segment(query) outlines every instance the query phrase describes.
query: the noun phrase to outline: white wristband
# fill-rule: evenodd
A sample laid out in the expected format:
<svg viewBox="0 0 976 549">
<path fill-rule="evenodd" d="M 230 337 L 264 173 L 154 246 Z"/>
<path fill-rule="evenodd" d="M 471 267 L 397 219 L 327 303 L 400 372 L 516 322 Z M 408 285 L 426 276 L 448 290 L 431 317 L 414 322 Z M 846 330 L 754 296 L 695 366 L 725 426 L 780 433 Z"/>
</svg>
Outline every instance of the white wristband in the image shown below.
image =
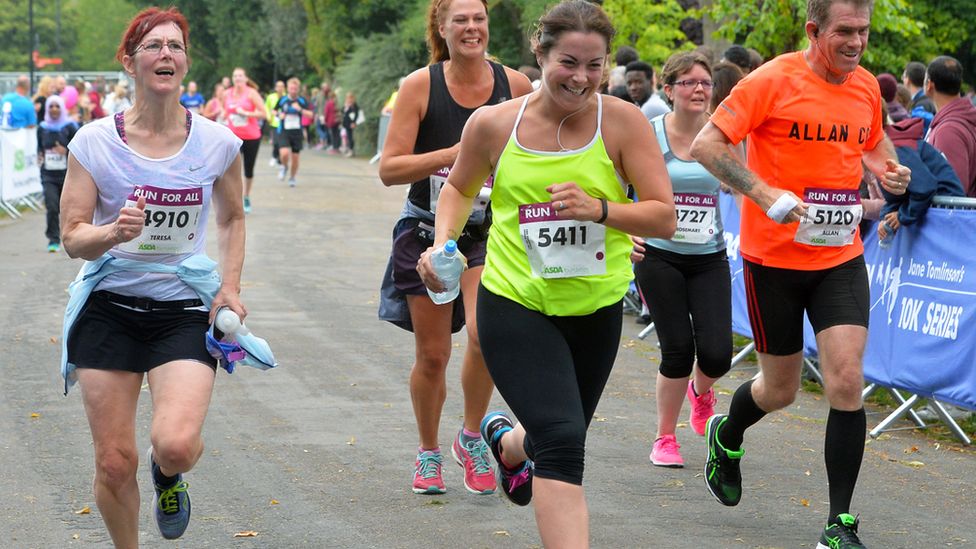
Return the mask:
<svg viewBox="0 0 976 549">
<path fill-rule="evenodd" d="M 784 193 L 777 199 L 767 211 L 766 214 L 769 218 L 779 223 L 786 217 L 799 202 L 794 197 L 787 193 Z"/>
</svg>

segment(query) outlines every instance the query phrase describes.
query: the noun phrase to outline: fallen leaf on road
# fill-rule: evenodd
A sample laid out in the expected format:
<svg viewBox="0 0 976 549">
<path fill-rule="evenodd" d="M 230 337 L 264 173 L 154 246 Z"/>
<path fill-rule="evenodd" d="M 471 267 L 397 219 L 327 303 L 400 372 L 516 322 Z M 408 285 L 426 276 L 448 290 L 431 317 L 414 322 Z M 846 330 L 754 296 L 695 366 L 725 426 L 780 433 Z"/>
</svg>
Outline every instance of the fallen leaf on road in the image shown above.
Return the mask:
<svg viewBox="0 0 976 549">
<path fill-rule="evenodd" d="M 805 507 L 809 507 L 810 505 L 810 504 L 809 500 L 805 499 L 800 499 L 800 504 Z"/>
<path fill-rule="evenodd" d="M 919 448 L 916 446 L 912 446 L 904 450 L 904 453 L 909 454 L 915 453 L 919 451 Z"/>
<path fill-rule="evenodd" d="M 345 443 L 350 446 L 355 445 L 356 441 L 356 440 L 355 436 L 351 436 L 349 440 Z"/>
<path fill-rule="evenodd" d="M 80 535 L 78 534 L 74 534 L 71 538 L 77 540 L 80 539 Z"/>
<path fill-rule="evenodd" d="M 57 339 L 55 336 L 51 336 L 49 340 L 50 340 L 50 343 L 55 344 L 57 343 Z"/>
<path fill-rule="evenodd" d="M 811 472 L 808 470 L 803 473 L 807 476 L 811 476 Z"/>
<path fill-rule="evenodd" d="M 79 515 L 86 515 L 91 513 L 91 510 L 89 506 L 86 506 L 81 509 L 74 512 L 74 514 Z"/>
<path fill-rule="evenodd" d="M 243 531 L 234 534 L 235 539 L 236 538 L 243 537 L 254 537 L 258 536 L 258 532 L 254 531 Z"/>
<path fill-rule="evenodd" d="M 903 461 L 904 464 L 917 469 L 918 468 L 924 467 L 924 463 L 920 461 Z"/>
<path fill-rule="evenodd" d="M 271 499 L 269 504 L 272 505 L 278 505 L 279 503 L 279 501 L 275 499 Z"/>
<path fill-rule="evenodd" d="M 500 536 L 510 536 L 510 533 L 504 530 L 501 530 L 493 532 L 493 535 Z"/>
<path fill-rule="evenodd" d="M 34 419 L 40 418 L 40 414 L 35 412 L 36 413 L 31 413 L 30 416 L 33 420 Z"/>
<path fill-rule="evenodd" d="M 594 420 L 598 422 L 605 422 L 609 420 L 605 417 L 595 417 Z"/>
</svg>

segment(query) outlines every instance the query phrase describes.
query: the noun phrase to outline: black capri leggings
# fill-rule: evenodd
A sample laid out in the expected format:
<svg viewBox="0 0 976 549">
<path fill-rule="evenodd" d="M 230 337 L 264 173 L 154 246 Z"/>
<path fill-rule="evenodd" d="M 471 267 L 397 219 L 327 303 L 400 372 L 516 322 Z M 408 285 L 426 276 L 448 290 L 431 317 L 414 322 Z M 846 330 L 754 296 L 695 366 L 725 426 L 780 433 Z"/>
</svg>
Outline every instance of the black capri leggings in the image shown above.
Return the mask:
<svg viewBox="0 0 976 549">
<path fill-rule="evenodd" d="M 254 178 L 254 167 L 261 141 L 261 137 L 251 140 L 243 140 L 240 150 L 243 158 L 244 177 L 249 178 Z"/>
<path fill-rule="evenodd" d="M 699 370 L 708 377 L 720 378 L 730 370 L 732 353 L 731 320 L 731 283 L 728 259 L 725 251 L 699 255 L 680 254 L 647 246 L 645 259 L 636 266 L 637 281 L 651 314 L 661 347 L 662 360 L 658 371 L 666 378 L 678 379 L 690 376 L 697 355 Z"/>
<path fill-rule="evenodd" d="M 490 374 L 501 395 L 526 430 L 524 450 L 535 463 L 535 476 L 582 485 L 586 433 L 612 368 L 620 342 L 622 315 L 622 301 L 585 316 L 563 317 L 547 316 L 506 298 L 493 294 L 481 285 L 478 296 L 477 319 L 482 351 Z"/>
</svg>

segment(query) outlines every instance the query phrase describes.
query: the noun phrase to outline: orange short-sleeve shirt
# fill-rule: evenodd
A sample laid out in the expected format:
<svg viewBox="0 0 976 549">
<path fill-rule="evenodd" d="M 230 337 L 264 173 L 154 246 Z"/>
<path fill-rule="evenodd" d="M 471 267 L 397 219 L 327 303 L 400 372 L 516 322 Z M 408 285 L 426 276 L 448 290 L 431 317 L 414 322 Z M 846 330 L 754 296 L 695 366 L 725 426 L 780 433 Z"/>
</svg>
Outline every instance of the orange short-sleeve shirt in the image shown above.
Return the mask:
<svg viewBox="0 0 976 549">
<path fill-rule="evenodd" d="M 791 191 L 803 200 L 805 189 L 858 189 L 862 175 L 862 155 L 865 150 L 873 150 L 883 139 L 880 90 L 876 78 L 861 66 L 841 85 L 830 84 L 813 72 L 800 51 L 782 55 L 765 64 L 740 81 L 710 119 L 734 144 L 748 136 L 748 167 L 770 186 Z M 749 260 L 772 267 L 802 270 L 815 270 L 833 267 L 861 255 L 863 248 L 859 235 L 848 246 L 814 246 L 793 242 L 798 223 L 781 225 L 772 220 L 751 200 L 743 200 L 740 251 Z"/>
</svg>

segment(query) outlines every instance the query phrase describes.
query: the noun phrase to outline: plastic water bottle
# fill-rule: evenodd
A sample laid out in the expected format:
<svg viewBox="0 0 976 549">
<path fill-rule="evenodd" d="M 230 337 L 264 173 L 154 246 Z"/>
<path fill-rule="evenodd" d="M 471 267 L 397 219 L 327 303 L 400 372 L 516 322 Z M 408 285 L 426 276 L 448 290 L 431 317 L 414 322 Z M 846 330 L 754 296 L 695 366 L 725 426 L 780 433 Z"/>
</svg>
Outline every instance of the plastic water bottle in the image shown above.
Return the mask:
<svg viewBox="0 0 976 549">
<path fill-rule="evenodd" d="M 894 235 L 895 233 L 892 227 L 886 222 L 882 222 L 882 226 L 886 229 L 886 236 L 879 240 L 879 249 L 888 249 L 891 245 L 894 239 Z"/>
<path fill-rule="evenodd" d="M 464 266 L 461 256 L 457 252 L 457 243 L 453 240 L 449 240 L 443 247 L 434 251 L 431 256 L 432 265 L 435 273 L 445 287 L 443 292 L 436 293 L 428 289 L 428 293 L 435 304 L 444 304 L 453 301 L 459 293 L 460 279 Z"/>
<path fill-rule="evenodd" d="M 250 335 L 249 329 L 241 322 L 240 317 L 233 310 L 228 307 L 222 307 L 218 312 L 215 319 L 215 327 L 224 333 L 224 339 L 230 341 L 236 341 L 237 335 Z"/>
</svg>

